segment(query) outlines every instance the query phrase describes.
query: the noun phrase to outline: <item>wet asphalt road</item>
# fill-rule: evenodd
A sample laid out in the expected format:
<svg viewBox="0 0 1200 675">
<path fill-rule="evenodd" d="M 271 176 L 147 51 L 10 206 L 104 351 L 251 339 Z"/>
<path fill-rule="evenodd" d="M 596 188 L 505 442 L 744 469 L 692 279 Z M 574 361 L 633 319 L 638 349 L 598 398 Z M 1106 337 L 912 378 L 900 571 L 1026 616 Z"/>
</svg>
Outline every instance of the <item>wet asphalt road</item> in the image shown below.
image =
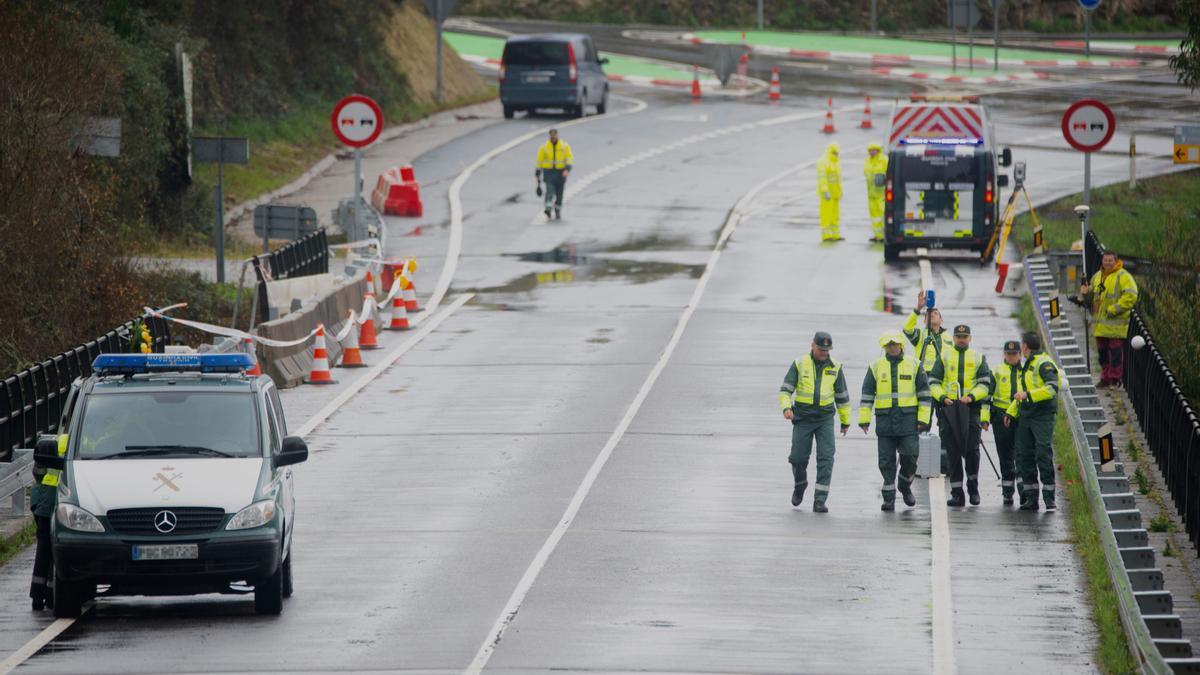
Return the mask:
<svg viewBox="0 0 1200 675">
<path fill-rule="evenodd" d="M 735 201 L 766 179 L 819 155 L 819 101 L 689 103 L 630 89 L 648 108 L 564 129 L 578 160 L 571 182 L 587 186 L 571 197 L 562 223 L 536 222 L 531 140 L 477 170 L 463 191 L 464 243 L 451 294 L 471 290 L 478 295 L 308 437 L 313 457 L 297 471 L 296 592 L 279 618 L 255 617 L 247 599 L 210 596 L 180 599 L 109 598 L 20 668 L 20 672 L 462 671 L 473 661 L 518 584 L 663 353 Z M 874 135 L 843 125 L 843 243 L 818 245 L 814 172 L 809 167 L 763 190 L 721 256 L 685 333 L 490 657 L 489 671 L 807 672 L 930 672 L 930 499 L 920 483 L 917 509 L 880 514 L 874 438 L 857 431 L 839 442 L 828 515 L 790 509 L 789 433 L 774 396 L 791 359 L 805 351 L 813 330 L 831 330 L 855 403 L 867 363 L 878 356 L 877 336 L 905 319 L 879 310 L 885 295 L 906 311 L 920 286 L 915 262 L 884 265 L 868 234 L 860 149 Z M 960 672 L 1092 672 L 1095 643 L 1083 581 L 1068 540 L 1067 511 L 1030 516 L 1001 506 L 998 483 L 987 473 L 982 506 L 950 512 L 953 649 Z M 430 289 L 443 265 L 449 228 L 445 192 L 453 178 L 483 152 L 553 119 L 519 119 L 478 130 L 418 158 L 427 212 L 419 236 L 411 221 L 392 221 L 389 250 L 419 257 L 418 290 Z M 1016 335 L 1015 302 L 993 294 L 994 274 L 969 260 L 944 255 L 933 260 L 935 285 L 947 322 L 972 324 L 976 346 L 996 363 L 1002 342 Z M 51 621 L 25 602 L 29 552 L 0 570 L 0 654 L 12 653 Z M 1075 188 L 1079 158 L 1047 140 L 1020 151 L 1044 187 L 1030 185 L 1035 200 Z M 330 398 L 329 390 L 301 388 L 284 393 L 291 428 L 298 427 Z M 1027 140 L 1049 132 L 1035 114 L 1017 111 L 998 120 L 999 137 Z M 1094 158 L 1095 184 L 1119 180 L 1128 166 L 1123 154 Z M 591 183 L 588 176 L 643 154 Z"/>
</svg>

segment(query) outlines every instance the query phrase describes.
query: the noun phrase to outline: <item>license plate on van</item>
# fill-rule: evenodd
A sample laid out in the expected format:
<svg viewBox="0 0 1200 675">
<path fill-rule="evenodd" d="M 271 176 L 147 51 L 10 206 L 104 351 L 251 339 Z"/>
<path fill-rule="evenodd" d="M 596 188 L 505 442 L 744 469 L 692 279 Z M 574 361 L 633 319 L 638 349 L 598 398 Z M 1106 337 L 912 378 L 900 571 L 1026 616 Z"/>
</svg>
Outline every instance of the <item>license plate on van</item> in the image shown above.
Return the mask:
<svg viewBox="0 0 1200 675">
<path fill-rule="evenodd" d="M 526 75 L 524 79 L 525 83 L 537 84 L 548 83 L 552 77 L 548 75 L 535 74 L 537 75 Z"/>
<path fill-rule="evenodd" d="M 132 560 L 165 560 L 198 559 L 198 544 L 176 544 L 174 545 L 132 545 Z"/>
</svg>

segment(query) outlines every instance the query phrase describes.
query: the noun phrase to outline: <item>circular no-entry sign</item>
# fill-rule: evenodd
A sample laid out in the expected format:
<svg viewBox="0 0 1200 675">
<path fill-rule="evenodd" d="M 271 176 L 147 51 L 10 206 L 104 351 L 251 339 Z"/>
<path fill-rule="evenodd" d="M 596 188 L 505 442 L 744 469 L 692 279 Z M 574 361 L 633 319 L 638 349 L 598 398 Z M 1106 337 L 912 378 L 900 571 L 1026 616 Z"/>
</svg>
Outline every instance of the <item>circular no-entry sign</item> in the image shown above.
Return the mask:
<svg viewBox="0 0 1200 675">
<path fill-rule="evenodd" d="M 1068 143 L 1077 150 L 1085 153 L 1096 152 L 1103 148 L 1113 137 L 1116 126 L 1115 116 L 1109 107 L 1097 100 L 1086 99 L 1074 102 L 1065 112 L 1062 119 L 1062 128 L 1063 134 Z"/>
<path fill-rule="evenodd" d="M 360 95 L 352 95 L 344 98 L 335 105 L 331 117 L 331 125 L 336 138 L 345 145 L 356 148 L 365 147 L 376 141 L 383 129 L 384 121 L 381 108 L 373 99 Z"/>
</svg>

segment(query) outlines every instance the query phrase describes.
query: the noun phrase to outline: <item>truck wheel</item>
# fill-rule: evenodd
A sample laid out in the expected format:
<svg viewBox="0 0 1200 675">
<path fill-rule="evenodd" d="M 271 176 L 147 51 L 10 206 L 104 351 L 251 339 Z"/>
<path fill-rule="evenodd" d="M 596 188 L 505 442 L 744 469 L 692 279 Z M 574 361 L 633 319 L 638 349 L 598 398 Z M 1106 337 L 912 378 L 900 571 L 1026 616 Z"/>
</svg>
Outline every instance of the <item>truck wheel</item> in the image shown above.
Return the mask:
<svg viewBox="0 0 1200 675">
<path fill-rule="evenodd" d="M 606 114 L 607 110 L 608 96 L 607 88 L 600 102 L 597 106 L 597 114 L 600 115 Z"/>
<path fill-rule="evenodd" d="M 513 106 L 505 104 L 503 106 L 503 114 L 505 119 L 512 119 L 514 116 L 514 110 Z"/>
<path fill-rule="evenodd" d="M 255 614 L 278 615 L 282 610 L 284 566 L 282 562 L 273 574 L 255 584 L 254 595 Z"/>
<path fill-rule="evenodd" d="M 900 258 L 901 247 L 897 245 L 884 243 L 884 258 L 885 262 L 895 262 Z"/>
<path fill-rule="evenodd" d="M 82 590 L 79 584 L 66 581 L 56 574 L 53 593 L 54 603 L 54 615 L 58 618 L 77 618 L 81 615 L 82 595 Z"/>
<path fill-rule="evenodd" d="M 288 556 L 282 564 L 283 571 L 282 588 L 282 598 L 289 598 L 293 595 L 294 589 L 292 565 L 293 554 L 289 551 Z"/>
</svg>

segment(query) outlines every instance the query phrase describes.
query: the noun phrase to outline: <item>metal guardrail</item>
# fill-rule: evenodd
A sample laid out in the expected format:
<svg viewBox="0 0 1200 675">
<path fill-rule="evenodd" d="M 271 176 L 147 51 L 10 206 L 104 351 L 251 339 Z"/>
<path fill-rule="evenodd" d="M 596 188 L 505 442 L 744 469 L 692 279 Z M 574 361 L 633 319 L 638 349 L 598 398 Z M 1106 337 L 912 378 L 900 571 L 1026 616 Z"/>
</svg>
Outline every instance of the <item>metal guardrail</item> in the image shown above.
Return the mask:
<svg viewBox="0 0 1200 675">
<path fill-rule="evenodd" d="M 100 353 L 121 353 L 127 350 L 135 319 L 113 329 L 99 337 L 32 366 L 0 381 L 0 458 L 4 458 L 12 449 L 33 447 L 38 434 L 55 432 L 62 410 L 62 406 L 74 380 L 91 374 L 93 361 Z M 155 317 L 146 317 L 142 319 L 151 331 L 154 352 L 162 352 L 165 345 L 171 341 L 168 321 Z"/>
<path fill-rule="evenodd" d="M 33 480 L 31 468 L 33 463 L 32 450 L 26 449 L 14 450 L 13 461 L 0 464 L 0 500 L 7 499 L 11 500 L 10 516 L 23 516 L 26 511 L 25 488 L 32 484 Z"/>
<path fill-rule="evenodd" d="M 257 278 L 256 303 L 259 315 L 258 321 L 264 322 L 270 320 L 269 303 L 265 281 L 277 280 L 328 273 L 329 269 L 329 250 L 325 227 L 315 232 L 288 243 L 266 255 L 256 256 L 251 259 Z"/>
<path fill-rule="evenodd" d="M 1039 321 L 1039 329 L 1046 346 L 1062 369 L 1067 383 L 1061 400 L 1068 419 L 1093 518 L 1105 556 L 1109 577 L 1118 600 L 1118 611 L 1131 651 L 1143 673 L 1200 673 L 1200 659 L 1193 658 L 1190 641 L 1183 639 L 1181 618 L 1175 614 L 1172 594 L 1165 589 L 1163 574 L 1155 565 L 1156 556 L 1145 529 L 1122 461 L 1115 462 L 1114 471 L 1101 471 L 1098 432 L 1108 421 L 1073 329 L 1066 320 L 1051 325 L 1048 315 L 1052 293 L 1057 293 L 1057 275 L 1048 265 L 1048 260 L 1066 261 L 1059 257 L 1027 256 L 1024 262 L 1025 274 Z"/>
</svg>

